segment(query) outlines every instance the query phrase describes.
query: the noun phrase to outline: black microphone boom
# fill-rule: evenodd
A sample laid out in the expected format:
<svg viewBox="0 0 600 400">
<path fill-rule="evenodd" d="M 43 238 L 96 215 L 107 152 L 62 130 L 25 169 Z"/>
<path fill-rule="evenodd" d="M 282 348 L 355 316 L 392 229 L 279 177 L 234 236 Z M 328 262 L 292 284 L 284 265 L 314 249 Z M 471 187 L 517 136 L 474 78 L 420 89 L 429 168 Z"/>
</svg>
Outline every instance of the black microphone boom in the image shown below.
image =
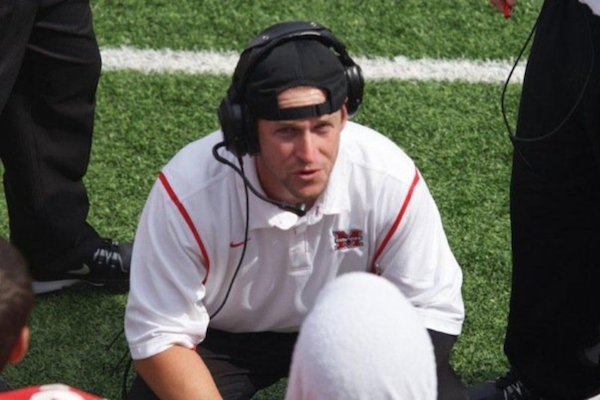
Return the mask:
<svg viewBox="0 0 600 400">
<path fill-rule="evenodd" d="M 271 199 L 263 195 L 255 189 L 245 175 L 242 169 L 220 155 L 218 153 L 218 149 L 226 146 L 226 142 L 220 142 L 215 145 L 212 150 L 213 156 L 217 161 L 230 167 L 242 178 L 245 184 L 255 196 L 264 201 L 274 205 L 286 211 L 292 212 L 300 217 L 304 216 L 307 212 L 306 205 L 302 203 L 299 203 L 295 205 L 282 202 Z M 241 157 L 237 157 L 241 166 L 242 164 Z"/>
</svg>

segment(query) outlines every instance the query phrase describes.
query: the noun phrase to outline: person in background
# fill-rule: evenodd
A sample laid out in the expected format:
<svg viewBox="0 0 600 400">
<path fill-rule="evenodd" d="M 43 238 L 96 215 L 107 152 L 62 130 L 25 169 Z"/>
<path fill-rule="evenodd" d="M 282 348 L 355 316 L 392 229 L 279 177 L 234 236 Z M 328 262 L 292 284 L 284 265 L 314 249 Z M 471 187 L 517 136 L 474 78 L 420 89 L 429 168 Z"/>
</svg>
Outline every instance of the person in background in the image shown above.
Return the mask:
<svg viewBox="0 0 600 400">
<path fill-rule="evenodd" d="M 98 284 L 128 282 L 131 243 L 122 243 L 101 237 L 87 221 L 89 203 L 83 179 L 89 163 L 92 138 L 96 90 L 100 74 L 101 60 L 98 46 L 92 27 L 92 16 L 88 0 L 21 0 L 0 2 L 0 159 L 4 166 L 3 184 L 8 208 L 10 239 L 27 260 L 34 279 L 34 289 L 37 294 L 52 291 L 83 281 Z"/>
<path fill-rule="evenodd" d="M 508 323 L 504 347 L 510 366 L 509 374 L 498 379 L 472 387 L 469 391 L 472 400 L 518 399 L 587 399 L 600 393 L 600 231 L 600 0 L 545 0 L 539 15 L 523 83 L 516 133 L 512 138 L 514 148 L 510 194 L 512 246 L 512 285 Z M 518 4 L 516 0 L 491 0 L 492 5 L 501 10 L 509 10 Z"/>
<path fill-rule="evenodd" d="M 18 364 L 26 354 L 28 348 L 30 331 L 28 325 L 28 319 L 34 303 L 34 297 L 31 280 L 25 260 L 18 251 L 6 239 L 0 238 L 0 372 L 2 372 L 8 364 Z M 100 398 L 76 389 L 61 384 L 35 386 L 13 390 L 4 382 L 0 380 L 0 399 L 15 400 L 24 399 L 87 400 L 99 400 Z"/>
</svg>

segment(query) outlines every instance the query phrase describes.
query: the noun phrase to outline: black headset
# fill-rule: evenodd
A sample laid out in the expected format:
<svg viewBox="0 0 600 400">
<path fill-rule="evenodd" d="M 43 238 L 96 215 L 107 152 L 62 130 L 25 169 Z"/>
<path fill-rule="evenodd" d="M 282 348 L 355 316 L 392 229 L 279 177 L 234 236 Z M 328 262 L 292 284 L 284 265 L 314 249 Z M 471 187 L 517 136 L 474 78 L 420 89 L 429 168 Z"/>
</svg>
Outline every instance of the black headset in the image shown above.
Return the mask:
<svg viewBox="0 0 600 400">
<path fill-rule="evenodd" d="M 232 83 L 218 109 L 218 115 L 225 145 L 229 151 L 240 157 L 246 154 L 258 154 L 260 150 L 256 128 L 256 123 L 249 110 L 244 98 L 244 92 L 247 79 L 257 63 L 275 47 L 288 41 L 310 39 L 316 40 L 333 50 L 344 67 L 348 85 L 348 97 L 346 105 L 349 116 L 354 115 L 362 102 L 364 87 L 364 80 L 361 69 L 351 58 L 346 51 L 345 45 L 336 38 L 330 30 L 313 22 L 291 21 L 276 24 L 266 29 L 250 42 L 248 46 L 243 50 L 233 76 Z"/>
</svg>

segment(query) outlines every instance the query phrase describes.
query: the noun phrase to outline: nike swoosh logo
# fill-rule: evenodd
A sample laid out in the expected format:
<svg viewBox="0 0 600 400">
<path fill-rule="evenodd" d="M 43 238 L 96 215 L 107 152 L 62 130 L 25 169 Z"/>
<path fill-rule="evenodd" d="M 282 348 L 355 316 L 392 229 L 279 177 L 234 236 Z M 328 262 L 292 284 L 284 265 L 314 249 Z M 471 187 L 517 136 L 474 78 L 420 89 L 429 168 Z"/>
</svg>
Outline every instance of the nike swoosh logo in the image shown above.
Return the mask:
<svg viewBox="0 0 600 400">
<path fill-rule="evenodd" d="M 230 242 L 230 246 L 231 248 L 235 248 L 240 246 L 246 243 L 246 241 L 242 241 L 240 242 L 236 242 L 238 243 L 232 242 Z M 250 240 L 249 238 L 248 241 Z"/>
<path fill-rule="evenodd" d="M 69 274 L 78 275 L 87 275 L 91 272 L 89 267 L 85 264 L 83 264 L 82 267 L 76 270 L 72 270 L 68 271 Z"/>
</svg>

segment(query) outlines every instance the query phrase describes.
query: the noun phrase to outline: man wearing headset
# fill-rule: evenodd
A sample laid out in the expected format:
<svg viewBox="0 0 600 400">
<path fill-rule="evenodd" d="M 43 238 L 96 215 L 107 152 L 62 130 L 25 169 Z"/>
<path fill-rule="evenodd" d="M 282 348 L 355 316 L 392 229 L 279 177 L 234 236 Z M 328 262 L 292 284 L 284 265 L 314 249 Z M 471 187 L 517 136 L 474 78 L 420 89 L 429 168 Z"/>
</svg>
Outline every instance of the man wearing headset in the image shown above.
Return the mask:
<svg viewBox="0 0 600 400">
<path fill-rule="evenodd" d="M 394 284 L 414 307 L 432 340 L 437 366 L 439 399 L 466 399 L 466 391 L 449 364 L 449 353 L 461 329 L 464 313 L 461 291 L 462 275 L 443 230 L 440 215 L 424 181 L 413 161 L 389 139 L 366 127 L 347 121 L 361 103 L 364 83 L 359 69 L 330 31 L 314 23 L 290 22 L 275 25 L 260 33 L 242 53 L 231 86 L 219 109 L 221 129 L 185 147 L 163 168 L 145 206 L 137 232 L 132 267 L 131 287 L 125 318 L 126 334 L 138 374 L 128 398 L 244 399 L 287 376 L 298 330 L 323 286 L 337 276 L 356 271 L 376 273 Z"/>
</svg>

